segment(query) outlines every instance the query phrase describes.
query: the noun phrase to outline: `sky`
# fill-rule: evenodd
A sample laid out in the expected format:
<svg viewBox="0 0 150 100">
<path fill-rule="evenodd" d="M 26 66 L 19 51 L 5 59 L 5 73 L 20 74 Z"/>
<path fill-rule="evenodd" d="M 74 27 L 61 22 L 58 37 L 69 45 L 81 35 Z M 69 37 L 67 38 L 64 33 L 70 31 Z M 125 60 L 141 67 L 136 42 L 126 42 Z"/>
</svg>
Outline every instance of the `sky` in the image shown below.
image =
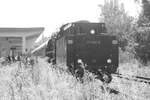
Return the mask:
<svg viewBox="0 0 150 100">
<path fill-rule="evenodd" d="M 88 20 L 91 22 L 99 22 L 100 9 L 98 6 L 99 4 L 103 4 L 103 0 L 0 0 L 0 27 L 45 27 L 44 35 L 47 36 L 48 36 L 53 32 L 59 27 L 63 24 L 67 23 L 68 22 L 72 22 L 80 20 Z M 122 0 L 123 3 L 124 1 L 126 11 L 131 15 L 134 16 L 136 15 L 137 6 L 134 4 L 133 0 Z"/>
</svg>

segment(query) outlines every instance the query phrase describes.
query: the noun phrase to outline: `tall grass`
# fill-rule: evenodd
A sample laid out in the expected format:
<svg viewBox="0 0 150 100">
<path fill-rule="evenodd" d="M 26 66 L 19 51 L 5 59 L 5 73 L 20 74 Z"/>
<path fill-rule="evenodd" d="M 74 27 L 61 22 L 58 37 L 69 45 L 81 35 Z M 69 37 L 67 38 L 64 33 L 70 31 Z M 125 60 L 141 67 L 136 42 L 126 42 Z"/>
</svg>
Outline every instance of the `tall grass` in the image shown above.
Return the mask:
<svg viewBox="0 0 150 100">
<path fill-rule="evenodd" d="M 106 92 L 104 94 L 101 88 L 102 84 L 102 82 L 96 79 L 94 75 L 88 72 L 85 73 L 84 78 L 83 77 L 84 82 L 82 83 L 77 79 L 74 77 L 69 73 L 61 70 L 55 66 L 53 66 L 45 61 L 44 59 L 39 59 L 39 62 L 34 65 L 35 66 L 20 64 L 19 62 L 12 64 L 8 66 L 1 66 L 0 71 L 0 100 L 132 100 L 132 98 L 122 94 L 118 94 L 118 95 L 114 94 L 110 94 Z M 131 92 L 135 92 L 131 90 L 134 88 L 138 88 L 134 90 L 136 90 L 140 92 L 139 90 L 143 89 L 142 91 L 146 91 L 144 90 L 148 86 L 143 84 L 141 87 L 139 84 L 123 82 L 123 81 L 116 79 L 109 85 L 113 88 L 119 89 L 119 91 L 126 91 L 129 89 Z M 124 83 L 128 84 L 129 85 L 124 85 Z M 132 85 L 135 84 L 136 86 Z M 129 86 L 129 88 L 126 87 Z"/>
</svg>

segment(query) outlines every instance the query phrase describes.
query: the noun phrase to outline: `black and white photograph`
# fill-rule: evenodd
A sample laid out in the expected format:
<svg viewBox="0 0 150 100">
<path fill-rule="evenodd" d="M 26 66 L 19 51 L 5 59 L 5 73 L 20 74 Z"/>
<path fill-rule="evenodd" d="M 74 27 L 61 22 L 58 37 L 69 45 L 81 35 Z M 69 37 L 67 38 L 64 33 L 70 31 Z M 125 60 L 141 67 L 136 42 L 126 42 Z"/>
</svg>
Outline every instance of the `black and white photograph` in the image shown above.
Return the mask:
<svg viewBox="0 0 150 100">
<path fill-rule="evenodd" d="M 150 0 L 52 0 L 0 0 L 0 100 L 150 100 Z"/>
</svg>

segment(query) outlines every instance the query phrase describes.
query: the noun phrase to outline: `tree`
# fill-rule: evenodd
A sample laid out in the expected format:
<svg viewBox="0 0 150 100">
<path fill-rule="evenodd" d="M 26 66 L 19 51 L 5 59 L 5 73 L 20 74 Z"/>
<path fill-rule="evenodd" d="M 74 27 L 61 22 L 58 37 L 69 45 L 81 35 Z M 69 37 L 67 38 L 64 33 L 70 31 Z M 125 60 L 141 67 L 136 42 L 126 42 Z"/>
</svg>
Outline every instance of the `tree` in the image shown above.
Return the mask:
<svg viewBox="0 0 150 100">
<path fill-rule="evenodd" d="M 101 15 L 102 19 L 106 24 L 107 29 L 109 34 L 111 34 L 116 35 L 119 41 L 121 49 L 123 50 L 127 50 L 125 49 L 128 48 L 128 47 L 133 49 L 135 42 L 134 44 L 134 39 L 132 35 L 135 34 L 136 26 L 134 23 L 134 21 L 132 17 L 127 15 L 126 11 L 125 13 L 124 5 L 119 3 L 119 1 L 117 0 L 105 0 L 105 1 L 104 5 L 100 5 L 101 9 Z"/>
<path fill-rule="evenodd" d="M 149 21 L 150 19 L 150 1 L 148 0 L 142 0 L 143 13 L 143 15 L 147 18 L 148 18 Z"/>
<path fill-rule="evenodd" d="M 135 1 L 139 3 L 138 4 L 143 5 L 141 6 L 142 8 L 142 10 L 139 16 L 137 23 L 139 27 L 142 27 L 147 26 L 145 27 L 150 26 L 150 11 L 149 13 L 150 9 L 150 0 L 140 0 L 142 1 L 141 4 L 140 3 L 140 1 L 139 0 Z"/>
<path fill-rule="evenodd" d="M 150 11 L 149 13 L 150 9 L 150 1 L 148 0 L 142 0 L 142 10 L 140 14 L 137 22 L 138 26 L 137 32 L 134 37 L 135 37 L 135 39 L 138 44 L 139 45 L 135 47 L 135 49 L 137 57 L 141 59 L 143 63 L 144 61 L 145 65 L 149 60 L 150 62 Z"/>
</svg>

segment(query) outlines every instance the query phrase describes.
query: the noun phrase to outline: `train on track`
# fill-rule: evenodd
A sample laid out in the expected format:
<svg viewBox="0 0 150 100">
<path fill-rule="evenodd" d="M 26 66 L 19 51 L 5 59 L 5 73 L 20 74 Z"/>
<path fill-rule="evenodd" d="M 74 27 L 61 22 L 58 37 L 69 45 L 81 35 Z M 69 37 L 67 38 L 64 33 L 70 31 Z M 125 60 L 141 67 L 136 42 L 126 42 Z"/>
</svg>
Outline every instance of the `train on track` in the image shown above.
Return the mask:
<svg viewBox="0 0 150 100">
<path fill-rule="evenodd" d="M 68 23 L 62 26 L 57 34 L 56 34 L 50 39 L 46 42 L 42 44 L 41 48 L 44 47 L 44 50 L 41 50 L 40 47 L 32 52 L 33 53 L 39 52 L 44 52 L 48 59 L 49 57 L 48 62 L 62 66 L 67 66 L 68 70 L 73 74 L 74 74 L 79 70 L 81 69 L 81 62 L 84 67 L 84 69 L 86 69 L 91 72 L 94 73 L 99 76 L 102 81 L 105 81 L 104 76 L 107 76 L 108 80 L 106 81 L 110 82 L 111 80 L 111 74 L 116 72 L 117 68 L 118 68 L 119 58 L 118 42 L 115 36 L 107 33 L 107 30 L 105 26 L 105 23 L 100 23 L 80 22 L 81 21 L 77 22 Z"/>
</svg>

